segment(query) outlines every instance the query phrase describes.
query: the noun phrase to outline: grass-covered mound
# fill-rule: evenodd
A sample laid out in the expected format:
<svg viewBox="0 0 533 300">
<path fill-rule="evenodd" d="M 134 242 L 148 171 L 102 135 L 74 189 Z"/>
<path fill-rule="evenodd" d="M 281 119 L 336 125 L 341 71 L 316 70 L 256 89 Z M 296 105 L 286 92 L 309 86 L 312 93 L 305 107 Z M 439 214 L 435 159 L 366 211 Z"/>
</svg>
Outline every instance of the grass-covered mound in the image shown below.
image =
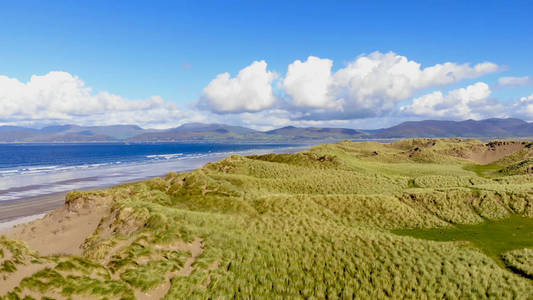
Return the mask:
<svg viewBox="0 0 533 300">
<path fill-rule="evenodd" d="M 111 202 L 110 213 L 103 217 L 94 233 L 85 239 L 82 257 L 63 255 L 39 257 L 26 251 L 24 265 L 38 258 L 43 267 L 28 275 L 10 289 L 7 299 L 47 296 L 53 298 L 83 297 L 98 298 L 164 298 L 168 299 L 295 298 L 373 299 L 378 298 L 533 298 L 533 284 L 530 278 L 531 249 L 518 249 L 531 246 L 531 237 L 517 247 L 508 247 L 494 255 L 475 242 L 462 236 L 443 240 L 423 239 L 397 234 L 399 230 L 456 230 L 462 226 L 477 226 L 510 218 L 533 218 L 533 181 L 528 174 L 508 176 L 499 171 L 517 160 L 505 162 L 498 156 L 492 156 L 500 168 L 488 177 L 473 170 L 471 157 L 489 157 L 482 151 L 498 151 L 497 145 L 473 140 L 438 140 L 416 139 L 389 144 L 344 142 L 314 147 L 305 153 L 241 157 L 236 155 L 191 172 L 169 174 L 165 177 L 116 187 L 96 193 L 76 193 L 69 196 L 68 205 L 75 207 L 77 202 L 93 197 L 104 198 Z M 526 143 L 509 144 L 504 145 L 528 150 Z M 490 232 L 484 237 L 490 241 Z"/>
</svg>

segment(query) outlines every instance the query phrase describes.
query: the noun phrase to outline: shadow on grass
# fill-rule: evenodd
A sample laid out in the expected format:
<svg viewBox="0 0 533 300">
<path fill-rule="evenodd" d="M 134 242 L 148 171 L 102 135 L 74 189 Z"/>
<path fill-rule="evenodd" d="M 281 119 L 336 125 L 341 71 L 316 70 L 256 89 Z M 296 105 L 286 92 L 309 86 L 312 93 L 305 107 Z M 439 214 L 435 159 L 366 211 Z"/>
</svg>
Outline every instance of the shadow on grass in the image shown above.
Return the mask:
<svg viewBox="0 0 533 300">
<path fill-rule="evenodd" d="M 512 215 L 511 217 L 500 220 L 488 220 L 479 224 L 458 224 L 448 228 L 412 229 L 402 229 L 392 231 L 393 233 L 404 236 L 410 236 L 416 238 L 437 241 L 467 241 L 493 259 L 501 266 L 506 268 L 524 277 L 524 275 L 502 261 L 502 255 L 507 252 L 512 250 L 528 248 L 533 248 L 533 218 L 529 218 L 518 215 Z"/>
</svg>

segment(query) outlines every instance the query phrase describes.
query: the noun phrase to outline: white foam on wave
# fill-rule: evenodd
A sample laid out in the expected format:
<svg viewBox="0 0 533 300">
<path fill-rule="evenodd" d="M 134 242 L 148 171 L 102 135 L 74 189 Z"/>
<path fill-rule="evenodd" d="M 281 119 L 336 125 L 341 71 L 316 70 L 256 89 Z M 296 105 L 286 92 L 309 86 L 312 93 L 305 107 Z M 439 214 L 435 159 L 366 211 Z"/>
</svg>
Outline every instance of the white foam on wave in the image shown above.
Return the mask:
<svg viewBox="0 0 533 300">
<path fill-rule="evenodd" d="M 23 167 L 1 170 L 0 171 L 0 177 L 16 175 L 30 175 L 39 174 L 54 173 L 74 170 L 78 170 L 98 168 L 114 165 L 121 164 L 121 161 L 114 162 L 100 163 L 88 164 L 60 166 L 45 166 L 27 167 Z"/>
<path fill-rule="evenodd" d="M 54 173 L 58 173 L 76 170 L 83 170 L 108 167 L 116 165 L 129 165 L 152 161 L 167 161 L 214 157 L 226 156 L 238 153 L 246 155 L 267 149 L 249 149 L 251 150 L 235 151 L 223 151 L 217 152 L 209 151 L 205 153 L 191 153 L 189 154 L 179 153 L 161 154 L 147 155 L 144 160 L 140 160 L 128 162 L 118 161 L 98 163 L 89 164 L 71 165 L 31 166 L 23 166 L 16 168 L 11 168 L 0 170 L 0 177 L 3 177 L 17 175 L 33 175 Z"/>
<path fill-rule="evenodd" d="M 153 159 L 165 159 L 167 160 L 183 156 L 185 154 L 181 153 L 173 153 L 171 154 L 163 154 L 151 155 L 147 155 L 146 158 Z"/>
<path fill-rule="evenodd" d="M 0 176 L 12 174 L 15 174 L 19 172 L 19 170 L 13 170 L 7 169 L 9 170 L 0 170 Z"/>
</svg>

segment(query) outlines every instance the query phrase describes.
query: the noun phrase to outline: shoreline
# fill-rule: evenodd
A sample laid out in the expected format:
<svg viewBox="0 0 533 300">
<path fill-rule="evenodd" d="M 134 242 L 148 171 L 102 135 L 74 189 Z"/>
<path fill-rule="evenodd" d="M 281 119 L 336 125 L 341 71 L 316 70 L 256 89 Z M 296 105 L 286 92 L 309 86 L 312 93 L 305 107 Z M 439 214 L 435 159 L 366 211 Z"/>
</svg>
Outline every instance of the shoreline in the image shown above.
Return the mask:
<svg viewBox="0 0 533 300">
<path fill-rule="evenodd" d="M 93 185 L 87 182 L 85 186 L 80 188 L 75 188 L 65 191 L 49 193 L 17 199 L 0 201 L 0 233 L 4 232 L 16 225 L 24 223 L 28 223 L 47 213 L 63 206 L 65 202 L 65 196 L 72 191 L 83 191 L 104 189 L 119 185 L 142 181 L 158 177 L 165 176 L 169 171 L 186 172 L 199 168 L 209 162 L 216 161 L 223 159 L 229 155 L 216 155 L 210 158 L 202 157 L 194 158 L 186 162 L 181 161 L 187 165 L 174 166 L 174 170 L 166 170 L 162 173 L 155 175 L 139 177 L 138 178 L 110 183 L 109 182 Z M 252 152 L 263 153 L 291 153 L 303 151 L 309 148 L 309 145 L 306 146 L 264 150 L 254 151 L 245 151 L 235 154 L 248 155 Z M 78 183 L 88 181 L 82 176 L 81 178 L 69 179 L 69 182 Z M 24 190 L 28 187 L 20 187 L 13 190 Z"/>
<path fill-rule="evenodd" d="M 68 192 L 61 192 L 38 196 L 14 200 L 0 201 L 0 231 L 2 227 L 2 224 L 14 221 L 23 218 L 41 214 L 48 212 L 63 206 L 65 201 L 65 197 Z"/>
<path fill-rule="evenodd" d="M 138 182 L 164 176 L 166 175 L 164 174 L 156 176 L 151 176 L 128 181 L 120 182 L 113 184 L 95 186 L 91 186 L 84 188 L 61 192 L 46 194 L 19 199 L 0 201 L 0 232 L 7 230 L 15 225 L 32 222 L 31 221 L 35 219 L 28 220 L 27 222 L 16 222 L 19 220 L 36 216 L 45 215 L 45 214 L 63 206 L 65 202 L 65 198 L 68 193 L 74 191 L 86 191 L 106 189 L 121 185 Z M 178 172 L 186 172 L 194 170 L 196 168 L 191 168 L 189 169 L 181 170 Z M 5 229 L 6 223 L 17 223 Z"/>
</svg>

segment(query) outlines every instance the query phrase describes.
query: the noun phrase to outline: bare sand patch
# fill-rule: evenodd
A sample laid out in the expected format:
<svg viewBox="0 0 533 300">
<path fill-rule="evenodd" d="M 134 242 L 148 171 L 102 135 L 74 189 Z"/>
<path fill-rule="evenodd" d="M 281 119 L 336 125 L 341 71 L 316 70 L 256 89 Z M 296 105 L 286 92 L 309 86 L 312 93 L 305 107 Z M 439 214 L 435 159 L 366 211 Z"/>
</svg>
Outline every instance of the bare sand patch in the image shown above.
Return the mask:
<svg viewBox="0 0 533 300">
<path fill-rule="evenodd" d="M 8 231 L 12 228 L 16 226 L 16 225 L 25 224 L 35 220 L 43 218 L 46 214 L 47 213 L 41 213 L 43 214 L 32 215 L 24 217 L 17 218 L 12 220 L 0 223 L 0 234 L 1 234 Z"/>
<path fill-rule="evenodd" d="M 524 143 L 516 141 L 498 141 L 496 142 L 491 142 L 487 144 L 486 148 L 478 151 L 471 152 L 467 154 L 467 158 L 479 164 L 483 165 L 492 163 L 497 161 L 507 156 L 524 149 L 526 145 Z"/>
<path fill-rule="evenodd" d="M 77 255 L 82 255 L 82 250 L 81 246 L 85 239 L 93 233 L 100 221 L 109 211 L 110 201 L 104 198 L 98 198 L 96 199 L 84 200 L 83 202 L 67 204 L 63 207 L 57 209 L 45 215 L 42 219 L 38 219 L 26 224 L 17 225 L 5 233 L 8 238 L 25 241 L 31 249 L 37 250 L 42 255 L 54 255 L 58 254 Z"/>
<path fill-rule="evenodd" d="M 41 214 L 61 207 L 64 205 L 66 193 L 57 193 L 53 194 L 16 200 L 4 201 L 0 201 L 0 221 L 5 222 L 13 220 L 18 218 Z"/>
</svg>

